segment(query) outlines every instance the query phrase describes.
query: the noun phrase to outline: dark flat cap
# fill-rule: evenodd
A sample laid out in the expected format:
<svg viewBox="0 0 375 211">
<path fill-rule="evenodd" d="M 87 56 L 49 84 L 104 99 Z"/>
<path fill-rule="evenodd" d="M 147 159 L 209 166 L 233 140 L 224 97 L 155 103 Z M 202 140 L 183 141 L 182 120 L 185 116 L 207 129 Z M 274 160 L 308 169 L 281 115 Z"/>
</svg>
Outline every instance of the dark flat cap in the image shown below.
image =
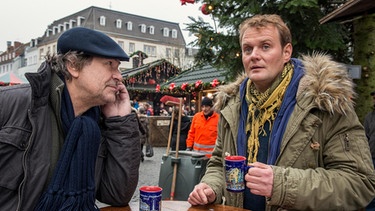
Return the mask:
<svg viewBox="0 0 375 211">
<path fill-rule="evenodd" d="M 205 96 L 201 103 L 202 107 L 203 105 L 212 107 L 213 106 L 213 102 L 210 98 L 206 97 Z"/>
<path fill-rule="evenodd" d="M 64 54 L 70 51 L 76 51 L 91 55 L 96 56 L 119 59 L 121 61 L 129 61 L 129 57 L 119 45 L 111 38 L 105 34 L 101 32 L 86 28 L 82 27 L 75 27 L 63 33 L 59 38 L 57 42 L 57 52 Z"/>
<path fill-rule="evenodd" d="M 375 95 L 375 91 L 373 91 L 369 94 L 372 96 L 374 96 Z"/>
</svg>

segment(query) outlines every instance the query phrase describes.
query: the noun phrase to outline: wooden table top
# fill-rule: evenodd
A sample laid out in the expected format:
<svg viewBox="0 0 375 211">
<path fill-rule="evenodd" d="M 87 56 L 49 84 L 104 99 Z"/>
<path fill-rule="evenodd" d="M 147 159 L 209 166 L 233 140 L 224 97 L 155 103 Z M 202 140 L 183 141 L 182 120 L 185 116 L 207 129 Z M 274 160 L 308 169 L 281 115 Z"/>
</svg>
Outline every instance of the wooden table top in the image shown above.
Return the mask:
<svg viewBox="0 0 375 211">
<path fill-rule="evenodd" d="M 201 210 L 210 211 L 249 211 L 246 209 L 229 206 L 216 204 L 205 205 L 203 206 L 193 206 L 186 201 L 177 201 L 163 200 L 162 203 L 162 211 L 203 211 Z M 129 206 L 123 207 L 105 207 L 101 208 L 101 211 L 139 211 L 139 203 L 134 202 L 129 204 Z"/>
</svg>

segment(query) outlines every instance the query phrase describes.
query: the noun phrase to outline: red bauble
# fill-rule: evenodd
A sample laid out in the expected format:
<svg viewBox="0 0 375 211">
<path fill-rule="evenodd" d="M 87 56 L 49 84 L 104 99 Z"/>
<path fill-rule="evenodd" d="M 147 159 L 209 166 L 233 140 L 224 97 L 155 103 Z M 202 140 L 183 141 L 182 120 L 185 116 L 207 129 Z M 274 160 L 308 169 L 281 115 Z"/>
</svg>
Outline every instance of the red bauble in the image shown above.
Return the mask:
<svg viewBox="0 0 375 211">
<path fill-rule="evenodd" d="M 208 4 L 203 4 L 201 8 L 201 10 L 204 15 L 208 15 L 208 14 L 212 13 L 213 7 L 212 5 Z"/>
<path fill-rule="evenodd" d="M 195 0 L 180 0 L 181 4 L 182 5 L 186 5 L 186 3 L 189 3 L 194 4 L 195 2 Z"/>
<path fill-rule="evenodd" d="M 202 13 L 205 15 L 206 15 L 210 14 L 210 10 L 209 12 L 208 7 L 210 5 L 207 4 L 203 4 L 201 8 Z"/>
</svg>

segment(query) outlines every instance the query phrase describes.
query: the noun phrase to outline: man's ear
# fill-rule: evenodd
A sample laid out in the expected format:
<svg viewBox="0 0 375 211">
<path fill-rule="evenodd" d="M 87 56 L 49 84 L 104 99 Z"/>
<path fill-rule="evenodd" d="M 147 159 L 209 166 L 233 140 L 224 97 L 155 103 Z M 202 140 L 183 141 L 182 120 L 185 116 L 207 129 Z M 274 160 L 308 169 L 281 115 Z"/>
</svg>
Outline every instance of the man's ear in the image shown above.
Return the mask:
<svg viewBox="0 0 375 211">
<path fill-rule="evenodd" d="M 291 43 L 289 43 L 285 45 L 283 49 L 284 61 L 284 62 L 288 62 L 290 59 L 292 55 L 293 48 Z"/>
<path fill-rule="evenodd" d="M 72 63 L 68 63 L 66 66 L 68 71 L 73 78 L 77 78 L 79 76 L 79 72 L 77 68 L 75 67 L 74 66 Z"/>
</svg>

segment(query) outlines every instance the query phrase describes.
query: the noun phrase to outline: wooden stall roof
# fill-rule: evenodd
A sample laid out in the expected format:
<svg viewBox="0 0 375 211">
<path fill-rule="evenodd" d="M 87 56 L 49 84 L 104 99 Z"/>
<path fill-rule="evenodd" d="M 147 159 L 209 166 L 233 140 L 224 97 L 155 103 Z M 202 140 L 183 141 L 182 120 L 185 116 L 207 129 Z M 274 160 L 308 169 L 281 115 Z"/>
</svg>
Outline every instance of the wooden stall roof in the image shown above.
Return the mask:
<svg viewBox="0 0 375 211">
<path fill-rule="evenodd" d="M 134 68 L 125 70 L 121 72 L 122 77 L 128 89 L 143 90 L 155 90 L 156 85 L 164 83 L 169 80 L 168 79 L 177 75 L 181 72 L 180 68 L 175 66 L 171 63 L 164 59 L 160 59 L 143 65 L 139 67 Z"/>
<path fill-rule="evenodd" d="M 182 72 L 178 75 L 169 79 L 166 83 L 162 84 L 162 86 L 168 86 L 172 83 L 173 83 L 177 86 L 179 86 L 183 84 L 183 83 L 187 83 L 189 84 L 194 83 L 197 81 L 202 80 L 203 84 L 205 82 L 210 82 L 216 79 L 221 81 L 225 81 L 225 70 L 221 69 L 217 69 L 209 65 L 208 65 L 201 67 L 197 67 L 186 70 Z"/>
<path fill-rule="evenodd" d="M 343 21 L 350 20 L 356 17 L 367 14 L 371 14 L 374 13 L 375 9 L 375 0 L 350 0 L 332 12 L 325 16 L 319 20 L 320 24 L 323 24 L 328 22 L 339 21 Z"/>
<path fill-rule="evenodd" d="M 123 78 L 131 77 L 132 76 L 148 70 L 153 67 L 158 66 L 164 63 L 165 62 L 169 63 L 168 61 L 164 59 L 160 59 L 143 65 L 142 66 L 130 69 L 127 69 L 121 72 Z"/>
</svg>

